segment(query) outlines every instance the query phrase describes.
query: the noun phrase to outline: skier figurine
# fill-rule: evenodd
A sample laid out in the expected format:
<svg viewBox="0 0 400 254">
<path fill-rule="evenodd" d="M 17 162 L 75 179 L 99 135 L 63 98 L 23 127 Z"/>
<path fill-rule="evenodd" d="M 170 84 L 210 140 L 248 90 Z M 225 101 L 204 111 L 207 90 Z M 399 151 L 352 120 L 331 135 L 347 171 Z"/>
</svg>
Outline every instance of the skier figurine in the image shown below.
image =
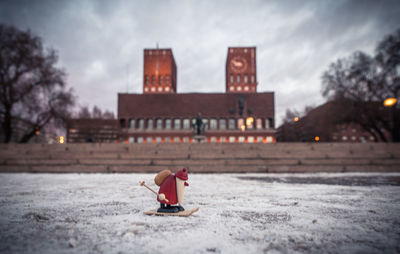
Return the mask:
<svg viewBox="0 0 400 254">
<path fill-rule="evenodd" d="M 144 183 L 144 181 L 140 182 L 140 185 L 144 186 L 157 195 L 157 201 L 160 202 L 160 208 L 146 212 L 144 214 L 151 215 L 164 215 L 189 216 L 195 212 L 197 212 L 200 208 L 197 208 L 186 211 L 185 210 L 182 205 L 185 191 L 185 187 L 190 185 L 186 182 L 188 179 L 187 168 L 182 169 L 174 174 L 169 170 L 164 170 L 158 173 L 154 179 L 156 185 L 160 187 L 158 193 Z"/>
<path fill-rule="evenodd" d="M 156 211 L 167 213 L 174 213 L 184 211 L 184 209 L 182 206 L 184 196 L 185 186 L 190 186 L 186 181 L 188 180 L 188 176 L 186 168 L 182 169 L 175 174 L 173 174 L 168 170 L 161 171 L 155 178 L 155 183 L 160 186 L 157 199 L 160 203 L 160 208 Z M 178 204 L 178 206 L 170 206 L 175 204 Z"/>
</svg>

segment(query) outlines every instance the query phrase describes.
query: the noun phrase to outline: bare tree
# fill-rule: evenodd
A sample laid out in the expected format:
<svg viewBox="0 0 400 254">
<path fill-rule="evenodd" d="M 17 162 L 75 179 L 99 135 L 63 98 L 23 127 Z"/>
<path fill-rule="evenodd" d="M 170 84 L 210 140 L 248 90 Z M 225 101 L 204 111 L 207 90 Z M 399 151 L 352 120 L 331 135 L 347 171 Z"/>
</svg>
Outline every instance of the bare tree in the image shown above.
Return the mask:
<svg viewBox="0 0 400 254">
<path fill-rule="evenodd" d="M 323 96 L 332 101 L 338 101 L 343 114 L 338 123 L 345 122 L 349 122 L 358 123 L 366 131 L 375 137 L 379 136 L 380 140 L 387 141 L 386 132 L 390 132 L 393 126 L 393 140 L 399 142 L 400 140 L 400 113 L 397 107 L 392 108 L 394 114 L 389 116 L 389 109 L 383 108 L 383 101 L 390 97 L 399 98 L 400 94 L 400 29 L 395 34 L 387 36 L 376 48 L 376 55 L 372 57 L 362 52 L 356 52 L 349 57 L 340 59 L 330 65 L 327 71 L 325 71 L 322 78 L 323 88 Z"/>
<path fill-rule="evenodd" d="M 93 107 L 92 111 L 86 106 L 82 106 L 84 107 L 81 107 L 77 115 L 77 118 L 84 119 L 115 119 L 115 117 L 113 112 L 107 110 L 103 112 L 99 107 L 95 106 Z"/>
<path fill-rule="evenodd" d="M 74 103 L 74 97 L 71 90 L 66 90 L 65 79 L 65 72 L 56 66 L 58 59 L 57 53 L 51 49 L 44 49 L 40 38 L 31 34 L 29 31 L 22 31 L 12 26 L 0 25 L 0 118 L 2 134 L 2 141 L 7 143 L 11 141 L 23 142 L 27 142 L 34 136 L 36 132 L 42 129 L 52 121 L 58 124 L 62 124 L 69 114 L 71 107 Z M 18 129 L 18 133 L 14 131 Z"/>
</svg>

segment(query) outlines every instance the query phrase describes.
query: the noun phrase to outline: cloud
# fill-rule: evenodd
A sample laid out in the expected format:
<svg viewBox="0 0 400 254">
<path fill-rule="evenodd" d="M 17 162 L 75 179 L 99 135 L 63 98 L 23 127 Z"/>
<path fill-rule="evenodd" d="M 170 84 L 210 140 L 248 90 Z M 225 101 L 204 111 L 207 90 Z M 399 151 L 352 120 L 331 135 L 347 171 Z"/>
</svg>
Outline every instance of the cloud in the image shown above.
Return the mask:
<svg viewBox="0 0 400 254">
<path fill-rule="evenodd" d="M 400 21 L 400 6 L 397 1 L 349 0 L 325 1 L 265 1 L 261 0 L 247 1 L 121 1 L 77 1 L 39 1 L 0 1 L 0 22 L 14 25 L 22 29 L 31 29 L 33 33 L 42 37 L 47 46 L 57 49 L 60 56 L 60 63 L 68 72 L 68 82 L 75 90 L 82 105 L 97 106 L 117 112 L 117 92 L 142 93 L 143 49 L 155 47 L 157 42 L 161 47 L 172 48 L 178 69 L 178 92 L 225 92 L 225 64 L 228 46 L 257 46 L 258 92 L 275 91 L 277 123 L 287 108 L 301 109 L 310 104 L 316 105 L 323 102 L 320 91 L 321 84 L 320 77 L 329 64 L 338 58 L 346 56 L 357 50 L 361 50 L 372 53 L 378 41 L 399 27 Z"/>
</svg>

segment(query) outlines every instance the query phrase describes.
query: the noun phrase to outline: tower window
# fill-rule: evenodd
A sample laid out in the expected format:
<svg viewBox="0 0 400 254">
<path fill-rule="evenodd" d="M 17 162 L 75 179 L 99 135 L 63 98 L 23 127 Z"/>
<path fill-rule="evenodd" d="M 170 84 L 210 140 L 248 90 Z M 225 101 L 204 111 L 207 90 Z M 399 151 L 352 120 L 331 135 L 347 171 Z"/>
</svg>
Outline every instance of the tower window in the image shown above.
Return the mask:
<svg viewBox="0 0 400 254">
<path fill-rule="evenodd" d="M 163 78 L 161 74 L 159 77 L 159 85 L 162 85 L 163 81 Z"/>
<path fill-rule="evenodd" d="M 263 119 L 259 118 L 257 119 L 256 120 L 256 128 L 258 129 L 262 129 L 262 120 Z"/>
<path fill-rule="evenodd" d="M 152 129 L 153 127 L 153 119 L 149 119 L 151 118 L 147 119 L 147 127 L 148 129 Z"/>
<path fill-rule="evenodd" d="M 186 118 L 183 120 L 183 128 L 186 129 L 190 129 L 190 119 Z"/>
<path fill-rule="evenodd" d="M 246 75 L 244 75 L 244 83 L 248 83 L 248 76 Z"/>
<path fill-rule="evenodd" d="M 210 129 L 217 129 L 217 120 L 215 118 L 211 118 L 210 121 Z"/>
<path fill-rule="evenodd" d="M 169 85 L 169 80 L 170 82 L 169 77 L 168 75 L 167 75 L 165 76 L 166 82 L 166 84 Z"/>
<path fill-rule="evenodd" d="M 138 127 L 139 129 L 143 129 L 144 127 L 144 119 L 138 119 Z"/>
<path fill-rule="evenodd" d="M 129 124 L 129 128 L 135 128 L 135 119 L 130 119 Z"/>
<path fill-rule="evenodd" d="M 147 85 L 149 82 L 149 78 L 146 74 L 145 79 L 145 84 Z"/>
<path fill-rule="evenodd" d="M 241 79 L 240 75 L 237 75 L 237 83 L 241 83 Z"/>
<path fill-rule="evenodd" d="M 151 80 L 152 85 L 155 85 L 155 79 L 156 79 L 154 75 L 152 75 L 152 82 Z"/>
<path fill-rule="evenodd" d="M 174 129 L 180 129 L 181 121 L 181 120 L 177 118 L 178 119 L 174 119 Z"/>
<path fill-rule="evenodd" d="M 228 125 L 229 129 L 235 129 L 236 125 L 235 124 L 235 119 L 234 118 L 230 118 L 229 121 L 229 127 Z"/>
<path fill-rule="evenodd" d="M 255 83 L 255 76 L 253 75 L 251 75 L 251 83 Z"/>
<path fill-rule="evenodd" d="M 231 74 L 230 77 L 230 83 L 233 84 L 234 82 L 234 75 Z"/>
<path fill-rule="evenodd" d="M 219 118 L 219 129 L 226 129 L 226 119 L 225 118 L 221 118 L 220 120 Z"/>
</svg>

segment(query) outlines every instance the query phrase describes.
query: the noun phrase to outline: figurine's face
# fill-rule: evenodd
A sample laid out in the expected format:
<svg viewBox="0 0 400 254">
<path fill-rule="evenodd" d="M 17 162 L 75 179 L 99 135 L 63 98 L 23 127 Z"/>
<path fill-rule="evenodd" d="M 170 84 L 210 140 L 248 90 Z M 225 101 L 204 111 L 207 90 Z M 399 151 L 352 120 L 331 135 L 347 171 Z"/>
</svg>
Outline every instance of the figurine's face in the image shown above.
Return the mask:
<svg viewBox="0 0 400 254">
<path fill-rule="evenodd" d="M 245 58 L 238 56 L 237 56 L 233 58 L 232 59 L 230 62 L 231 69 L 235 71 L 240 72 L 244 71 L 247 67 L 247 62 Z"/>
<path fill-rule="evenodd" d="M 182 205 L 184 196 L 185 186 L 185 181 L 182 180 L 178 178 L 176 178 L 176 187 L 177 191 L 178 203 L 180 205 Z"/>
</svg>

